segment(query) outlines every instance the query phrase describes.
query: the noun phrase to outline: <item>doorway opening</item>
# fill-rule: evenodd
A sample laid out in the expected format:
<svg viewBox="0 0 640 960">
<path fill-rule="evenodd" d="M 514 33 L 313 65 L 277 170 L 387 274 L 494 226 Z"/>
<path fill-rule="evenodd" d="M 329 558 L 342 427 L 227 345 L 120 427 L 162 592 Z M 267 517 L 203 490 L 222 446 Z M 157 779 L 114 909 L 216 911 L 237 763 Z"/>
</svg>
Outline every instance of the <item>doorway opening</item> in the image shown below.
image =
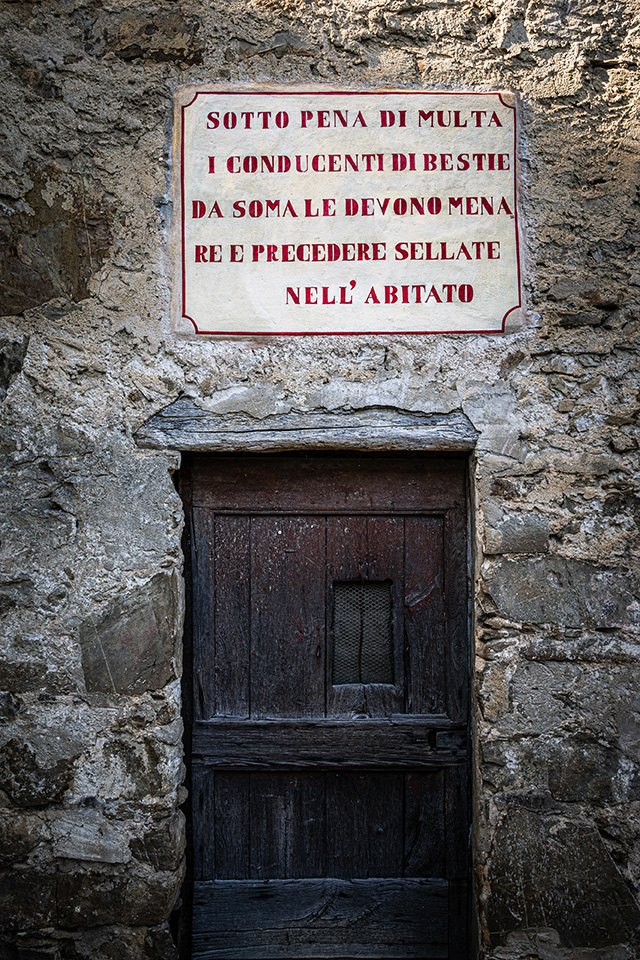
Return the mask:
<svg viewBox="0 0 640 960">
<path fill-rule="evenodd" d="M 184 712 L 190 798 L 189 866 L 180 954 L 186 958 L 442 958 L 468 960 L 470 948 L 469 618 L 466 457 L 455 455 L 325 453 L 287 454 L 195 455 L 185 458 L 179 481 L 187 519 L 187 627 L 185 633 Z"/>
</svg>

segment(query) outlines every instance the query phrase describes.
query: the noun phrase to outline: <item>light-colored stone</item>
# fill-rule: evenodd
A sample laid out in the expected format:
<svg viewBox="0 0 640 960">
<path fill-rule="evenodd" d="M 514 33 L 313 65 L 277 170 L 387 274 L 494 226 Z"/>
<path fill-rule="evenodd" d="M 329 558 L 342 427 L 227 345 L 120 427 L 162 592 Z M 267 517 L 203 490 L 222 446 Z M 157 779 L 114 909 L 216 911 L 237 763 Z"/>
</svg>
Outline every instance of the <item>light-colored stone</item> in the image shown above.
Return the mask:
<svg viewBox="0 0 640 960">
<path fill-rule="evenodd" d="M 536 907 L 497 946 L 489 937 L 492 890 L 512 919 L 520 908 L 496 872 L 500 849 L 521 858 L 522 803 L 540 820 L 535 849 L 553 849 L 560 870 L 597 851 L 597 868 L 635 892 L 640 884 L 640 840 L 637 675 L 640 651 L 638 463 L 640 282 L 637 260 L 639 37 L 630 0 L 559 6 L 554 0 L 401 5 L 394 0 L 175 2 L 16 1 L 2 4 L 2 82 L 6 145 L 0 157 L 2 266 L 0 270 L 0 755 L 0 844 L 9 862 L 2 878 L 0 952 L 59 960 L 162 960 L 174 956 L 166 922 L 179 891 L 184 840 L 178 806 L 184 800 L 177 621 L 145 652 L 141 672 L 127 660 L 111 687 L 92 675 L 82 628 L 145 593 L 153 582 L 181 577 L 183 513 L 172 475 L 180 466 L 179 450 L 229 449 L 241 435 L 282 450 L 284 426 L 316 446 L 338 443 L 342 423 L 358 419 L 354 449 L 423 446 L 468 454 L 472 544 L 473 706 L 477 758 L 473 850 L 482 946 L 486 960 L 632 960 L 638 946 L 611 933 L 606 946 L 571 946 L 564 926 Z M 516 91 L 524 317 L 499 335 L 372 335 L 180 339 L 171 332 L 170 306 L 174 283 L 173 95 L 193 83 L 228 87 L 259 83 L 363 90 Z M 577 908 L 589 919 L 604 908 L 594 871 Z M 571 840 L 569 860 L 556 855 L 557 836 Z M 557 885 L 554 917 L 568 914 Z M 115 648 L 124 633 L 106 630 Z"/>
</svg>

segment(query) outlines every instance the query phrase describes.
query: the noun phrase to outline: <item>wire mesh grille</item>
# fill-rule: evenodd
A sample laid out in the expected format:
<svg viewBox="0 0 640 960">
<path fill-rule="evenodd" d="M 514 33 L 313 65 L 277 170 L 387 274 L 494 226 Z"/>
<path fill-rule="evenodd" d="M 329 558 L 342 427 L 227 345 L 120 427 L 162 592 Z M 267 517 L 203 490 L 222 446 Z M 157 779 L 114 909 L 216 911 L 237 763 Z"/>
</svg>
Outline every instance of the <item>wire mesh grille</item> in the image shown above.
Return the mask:
<svg viewBox="0 0 640 960">
<path fill-rule="evenodd" d="M 334 637 L 333 684 L 360 683 L 394 683 L 394 672 L 391 581 L 379 582 L 334 582 Z"/>
</svg>

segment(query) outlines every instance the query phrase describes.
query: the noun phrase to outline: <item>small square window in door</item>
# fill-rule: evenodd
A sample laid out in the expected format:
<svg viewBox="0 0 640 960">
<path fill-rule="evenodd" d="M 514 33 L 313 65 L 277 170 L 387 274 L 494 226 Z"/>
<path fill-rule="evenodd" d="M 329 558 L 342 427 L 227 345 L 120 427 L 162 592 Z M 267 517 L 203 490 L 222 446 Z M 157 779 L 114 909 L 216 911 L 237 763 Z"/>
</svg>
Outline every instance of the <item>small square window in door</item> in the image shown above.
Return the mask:
<svg viewBox="0 0 640 960">
<path fill-rule="evenodd" d="M 333 582 L 333 684 L 394 684 L 393 622 L 392 615 L 392 581 L 366 582 Z"/>
</svg>

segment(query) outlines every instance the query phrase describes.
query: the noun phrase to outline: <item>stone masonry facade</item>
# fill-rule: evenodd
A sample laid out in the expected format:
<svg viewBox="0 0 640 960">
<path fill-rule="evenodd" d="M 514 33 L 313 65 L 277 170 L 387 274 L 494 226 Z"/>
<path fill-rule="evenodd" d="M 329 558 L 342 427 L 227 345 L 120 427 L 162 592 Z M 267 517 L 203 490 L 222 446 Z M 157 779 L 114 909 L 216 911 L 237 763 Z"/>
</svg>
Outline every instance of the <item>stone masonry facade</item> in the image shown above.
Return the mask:
<svg viewBox="0 0 640 960">
<path fill-rule="evenodd" d="M 66 0 L 5 3 L 0 3 L 3 144 L 0 162 L 0 427 L 1 487 L 0 530 L 0 957 L 10 960 L 168 960 L 176 957 L 169 926 L 184 874 L 185 829 L 180 684 L 183 607 L 182 506 L 172 478 L 181 463 L 177 451 L 142 448 L 135 435 L 149 418 L 182 397 L 219 416 L 382 410 L 465 415 L 479 434 L 471 464 L 473 529 L 474 849 L 479 955 L 492 960 L 631 960 L 638 957 L 640 858 L 640 497 L 638 493 L 640 314 L 638 243 L 640 126 L 640 21 L 634 0 Z M 525 319 L 504 335 L 305 337 L 241 340 L 179 340 L 170 329 L 172 96 L 176 86 L 193 82 L 330 84 L 356 89 L 513 90 L 519 97 Z"/>
</svg>

